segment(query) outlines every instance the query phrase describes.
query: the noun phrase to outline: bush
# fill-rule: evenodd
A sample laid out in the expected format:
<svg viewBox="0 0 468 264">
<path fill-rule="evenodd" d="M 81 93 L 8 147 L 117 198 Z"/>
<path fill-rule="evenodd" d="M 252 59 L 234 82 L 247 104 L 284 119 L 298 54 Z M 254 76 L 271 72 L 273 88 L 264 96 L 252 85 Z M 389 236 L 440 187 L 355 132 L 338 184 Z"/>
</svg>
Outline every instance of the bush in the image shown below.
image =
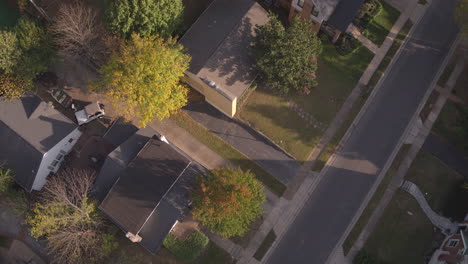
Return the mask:
<svg viewBox="0 0 468 264">
<path fill-rule="evenodd" d="M 366 0 L 364 4 L 362 6 L 355 18 L 353 22 L 355 25 L 362 29 L 366 28 L 369 23 L 373 18 L 379 14 L 383 7 L 382 6 L 381 2 L 378 0 Z"/>
<path fill-rule="evenodd" d="M 337 45 L 335 46 L 337 50 L 337 51 L 340 55 L 345 56 L 355 51 L 360 45 L 359 41 L 357 40 L 353 37 L 348 34 L 344 34 L 341 38 Z"/>
<path fill-rule="evenodd" d="M 174 235 L 170 234 L 166 237 L 163 243 L 164 247 L 165 247 L 170 251 L 178 258 L 185 261 L 192 261 L 196 259 L 207 245 L 209 241 L 208 237 L 202 233 L 196 230 L 195 230 L 190 233 L 186 239 L 182 241 L 176 238 Z"/>
</svg>

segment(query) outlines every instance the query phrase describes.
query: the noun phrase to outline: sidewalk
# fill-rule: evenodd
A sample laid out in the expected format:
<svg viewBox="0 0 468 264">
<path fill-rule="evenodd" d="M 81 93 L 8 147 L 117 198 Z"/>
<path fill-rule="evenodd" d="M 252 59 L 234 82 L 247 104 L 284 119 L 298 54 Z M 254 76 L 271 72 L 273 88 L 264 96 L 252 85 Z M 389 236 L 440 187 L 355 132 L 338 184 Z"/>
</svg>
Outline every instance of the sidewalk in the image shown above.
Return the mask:
<svg viewBox="0 0 468 264">
<path fill-rule="evenodd" d="M 392 198 L 394 193 L 401 185 L 405 175 L 415 157 L 424 143 L 443 106 L 446 102 L 448 93 L 441 93 L 438 98 L 430 114 L 431 118 L 428 117 L 410 149 L 406 157 L 403 161 L 395 175 L 393 177 L 388 187 L 375 210 L 364 228 L 347 256 L 348 260 L 352 260 L 360 250 L 364 247 L 365 243 L 376 226 L 378 222 Z M 447 83 L 446 88 L 449 92 L 454 87 L 455 82 L 463 68 L 463 60 L 459 60 Z"/>
<path fill-rule="evenodd" d="M 408 19 L 416 20 L 424 14 L 425 7 L 417 4 L 417 0 L 413 0 L 407 6 L 393 26 L 384 42 L 376 51 L 374 57 L 362 75 L 358 83 L 352 91 L 331 123 L 318 143 L 313 150 L 307 161 L 304 165 L 312 168 L 316 160 L 327 146 L 335 134 L 347 118 L 353 106 L 365 89 L 371 78 L 392 45 L 394 40 Z M 290 183 L 284 197 L 291 198 L 297 190 L 304 179 L 297 176 Z M 367 101 L 373 100 L 372 98 L 368 98 Z M 398 52 L 394 57 L 395 58 L 397 56 Z M 424 10 L 420 11 L 422 7 Z M 387 68 L 390 68 L 390 64 Z"/>
<path fill-rule="evenodd" d="M 266 237 L 267 233 L 273 228 L 278 237 L 260 263 L 265 263 L 272 251 L 280 240 L 282 236 L 293 222 L 295 218 L 299 213 L 320 180 L 320 174 L 311 171 L 314 162 L 320 154 L 322 150 L 326 147 L 333 136 L 347 117 L 350 110 L 368 83 L 380 63 L 391 46 L 395 38 L 405 23 L 410 17 L 416 20 L 423 15 L 426 8 L 417 5 L 417 1 L 414 0 L 412 4 L 407 7 L 393 26 L 391 31 L 382 45 L 376 52 L 376 54 L 357 84 L 318 144 L 314 149 L 307 161 L 300 169 L 297 175 L 289 185 L 286 194 L 280 200 L 277 207 L 272 211 L 263 224 L 256 235 L 251 241 L 238 263 L 259 263 L 252 256 Z M 284 198 L 292 199 L 289 201 Z M 372 100 L 372 97 L 367 100 Z M 286 217 L 280 217 L 281 215 Z"/>
</svg>

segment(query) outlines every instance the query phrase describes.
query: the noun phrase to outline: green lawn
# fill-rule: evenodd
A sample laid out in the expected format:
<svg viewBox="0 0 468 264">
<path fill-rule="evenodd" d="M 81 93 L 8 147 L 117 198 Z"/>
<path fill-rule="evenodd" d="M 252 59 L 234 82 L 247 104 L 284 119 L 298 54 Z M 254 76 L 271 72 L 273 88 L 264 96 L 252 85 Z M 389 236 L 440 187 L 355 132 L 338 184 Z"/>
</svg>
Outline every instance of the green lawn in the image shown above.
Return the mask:
<svg viewBox="0 0 468 264">
<path fill-rule="evenodd" d="M 465 66 L 462 72 L 459 76 L 455 86 L 452 92 L 455 95 L 466 102 L 467 104 L 468 102 L 468 67 L 466 66 Z"/>
<path fill-rule="evenodd" d="M 416 184 L 421 190 L 424 193 L 427 200 L 432 209 L 438 213 L 450 217 L 456 217 L 456 215 L 447 215 L 447 207 L 450 207 L 451 198 L 453 193 L 459 189 L 463 182 L 463 177 L 448 167 L 440 160 L 429 153 L 421 151 L 413 162 L 406 176 L 406 179 Z M 466 206 L 458 205 L 461 210 L 466 209 Z M 460 215 L 464 215 L 467 213 L 463 211 Z"/>
<path fill-rule="evenodd" d="M 234 264 L 235 262 L 229 254 L 211 241 L 208 244 L 198 257 L 193 261 L 183 261 L 177 258 L 167 249 L 163 247 L 154 255 L 150 253 L 140 245 L 137 243 L 133 243 L 122 234 L 118 233 L 116 236 L 119 246 L 111 256 L 111 257 L 104 262 L 104 264 L 144 264 L 148 263 L 175 264 Z"/>
<path fill-rule="evenodd" d="M 253 257 L 259 261 L 261 261 L 264 256 L 267 252 L 273 243 L 276 239 L 276 235 L 274 231 L 272 229 L 267 235 L 266 237 L 255 253 Z"/>
<path fill-rule="evenodd" d="M 445 68 L 440 77 L 437 83 L 437 84 L 444 87 L 448 80 L 456 65 L 456 59 L 454 56 L 448 63 Z"/>
<path fill-rule="evenodd" d="M 259 88 L 251 94 L 238 116 L 266 135 L 300 161 L 305 161 L 321 137 L 325 129 L 331 122 L 351 91 L 355 86 L 363 72 L 373 57 L 372 53 L 364 47 L 360 47 L 354 52 L 345 56 L 339 55 L 334 46 L 329 43 L 323 43 L 323 51 L 319 58 L 317 76 L 318 86 L 312 89 L 310 95 L 293 95 L 286 97 L 277 96 L 274 92 Z M 323 126 L 316 128 L 308 124 L 294 111 L 288 105 L 289 100 L 294 101 L 305 111 L 313 116 Z"/>
<path fill-rule="evenodd" d="M 392 164 L 388 170 L 386 174 L 377 188 L 371 199 L 366 207 L 355 225 L 346 239 L 343 244 L 343 249 L 345 254 L 347 254 L 359 236 L 363 229 L 367 224 L 371 216 L 375 209 L 378 205 L 382 198 L 382 197 L 391 181 L 407 154 L 411 146 L 412 145 L 403 145 L 400 149 L 395 158 Z"/>
<path fill-rule="evenodd" d="M 19 14 L 16 9 L 12 8 L 9 4 L 7 4 L 6 0 L 0 0 L 0 28 L 7 27 L 14 27 L 20 15 Z"/>
<path fill-rule="evenodd" d="M 379 46 L 383 43 L 386 37 L 389 33 L 392 27 L 400 15 L 399 11 L 384 1 L 380 1 L 382 5 L 382 9 L 370 22 L 367 26 L 363 33 L 367 38 Z"/>
<path fill-rule="evenodd" d="M 375 229 L 364 246 L 364 250 L 377 259 L 384 263 L 393 264 L 408 264 L 425 263 L 425 256 L 432 253 L 432 244 L 435 234 L 431 223 L 420 208 L 415 199 L 404 191 L 398 190 L 389 204 Z"/>
<path fill-rule="evenodd" d="M 384 57 L 376 70 L 370 80 L 368 85 L 371 87 L 374 87 L 382 76 L 385 71 L 396 53 L 404 41 L 404 40 L 411 29 L 411 28 L 413 24 L 410 20 L 407 20 L 392 44 L 392 45 Z"/>
<path fill-rule="evenodd" d="M 177 123 L 181 127 L 185 129 L 193 136 L 224 158 L 245 170 L 251 170 L 260 181 L 273 192 L 279 196 L 283 194 L 287 187 L 279 181 L 273 176 L 267 172 L 253 161 L 227 143 L 223 140 L 195 121 L 185 113 L 181 111 L 177 114 L 171 116 L 171 119 Z"/>
<path fill-rule="evenodd" d="M 434 123 L 433 131 L 444 138 L 448 142 L 453 146 L 461 151 L 464 155 L 468 155 L 468 106 L 457 103 L 447 100 L 447 101 L 440 114 L 435 124 Z"/>
<path fill-rule="evenodd" d="M 234 264 L 235 260 L 225 251 L 217 246 L 217 245 L 210 241 L 210 242 L 202 253 L 196 260 L 193 264 Z"/>
</svg>

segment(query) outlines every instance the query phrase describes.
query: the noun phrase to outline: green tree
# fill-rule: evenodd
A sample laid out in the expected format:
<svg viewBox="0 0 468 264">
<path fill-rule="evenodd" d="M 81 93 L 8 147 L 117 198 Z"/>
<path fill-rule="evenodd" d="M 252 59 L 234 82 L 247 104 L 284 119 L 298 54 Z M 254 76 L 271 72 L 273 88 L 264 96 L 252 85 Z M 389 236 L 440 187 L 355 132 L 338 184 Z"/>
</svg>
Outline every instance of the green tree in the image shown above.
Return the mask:
<svg viewBox="0 0 468 264">
<path fill-rule="evenodd" d="M 170 116 L 171 112 L 179 109 L 187 103 L 187 88 L 181 84 L 180 79 L 188 68 L 190 57 L 182 52 L 183 47 L 176 43 L 175 39 L 170 38 L 166 41 L 159 37 L 152 36 L 142 37 L 134 33 L 130 40 L 122 46 L 120 52 L 109 60 L 101 69 L 102 79 L 91 88 L 99 89 L 112 99 L 113 106 L 127 119 L 139 119 L 139 123 L 144 126 L 155 118 L 162 119 Z"/>
<path fill-rule="evenodd" d="M 458 3 L 458 5 L 455 12 L 455 16 L 460 25 L 461 29 L 461 31 L 464 35 L 468 34 L 468 0 L 460 0 Z"/>
<path fill-rule="evenodd" d="M 248 230 L 250 224 L 263 213 L 261 203 L 265 201 L 265 195 L 263 191 L 263 187 L 250 171 L 243 171 L 240 169 L 225 168 L 221 169 L 212 170 L 207 177 L 199 176 L 197 179 L 197 185 L 191 195 L 193 203 L 193 211 L 194 218 L 198 220 L 213 231 L 224 237 L 241 236 Z"/>
<path fill-rule="evenodd" d="M 20 97 L 24 93 L 32 88 L 34 78 L 41 72 L 45 71 L 53 56 L 53 46 L 51 43 L 50 38 L 45 29 L 31 20 L 22 17 L 12 31 L 4 30 L 0 30 L 0 96 L 9 99 Z"/>
<path fill-rule="evenodd" d="M 46 71 L 48 66 L 51 61 L 52 55 L 54 51 L 50 36 L 49 36 L 44 28 L 33 21 L 25 18 L 21 18 L 15 27 L 15 30 L 21 52 L 20 58 L 15 68 L 15 75 L 25 80 L 32 80 L 40 73 Z"/>
<path fill-rule="evenodd" d="M 179 28 L 182 22 L 183 13 L 184 9 L 182 0 L 118 0 L 114 1 L 111 1 L 106 11 L 106 18 L 109 28 L 113 31 L 121 34 L 125 36 L 129 36 L 133 33 L 137 33 L 143 35 L 154 35 L 156 34 L 165 37 L 169 37 L 175 30 Z"/>
<path fill-rule="evenodd" d="M 317 85 L 316 79 L 317 61 L 317 57 L 321 51 L 321 45 L 320 41 L 312 30 L 312 22 L 308 19 L 304 19 L 297 16 L 293 19 L 291 26 L 285 29 L 276 16 L 271 15 L 270 21 L 266 24 L 257 28 L 256 31 L 257 35 L 255 49 L 257 57 L 257 63 L 258 67 L 269 86 L 283 94 L 288 93 L 291 89 L 303 91 Z"/>
<path fill-rule="evenodd" d="M 12 73 L 15 66 L 21 54 L 19 48 L 18 40 L 15 33 L 5 30 L 1 30 L 0 33 L 0 69 L 4 74 L 8 74 Z"/>
<path fill-rule="evenodd" d="M 57 175 L 49 177 L 47 183 L 44 187 L 39 197 L 39 201 L 33 206 L 32 214 L 26 222 L 31 226 L 30 232 L 34 238 L 45 237 L 48 241 L 48 249 L 54 259 L 54 263 L 99 263 L 116 248 L 116 244 L 114 238 L 105 231 L 104 221 L 99 212 L 97 206 L 97 202 L 90 198 L 90 194 L 94 178 L 94 174 L 87 171 L 75 170 L 62 171 Z"/>
<path fill-rule="evenodd" d="M 21 217 L 25 214 L 28 208 L 28 203 L 26 199 L 24 191 L 16 186 L 13 177 L 13 172 L 11 169 L 5 168 L 3 162 L 0 162 L 0 202 L 10 208 L 16 216 Z"/>
</svg>

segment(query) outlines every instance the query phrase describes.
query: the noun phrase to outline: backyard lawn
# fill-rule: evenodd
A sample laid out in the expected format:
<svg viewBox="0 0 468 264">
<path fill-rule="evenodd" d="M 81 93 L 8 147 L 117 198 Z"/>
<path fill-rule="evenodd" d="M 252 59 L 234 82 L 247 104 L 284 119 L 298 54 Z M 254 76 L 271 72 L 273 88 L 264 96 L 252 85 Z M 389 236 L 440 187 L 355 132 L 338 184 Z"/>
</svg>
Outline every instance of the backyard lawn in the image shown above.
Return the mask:
<svg viewBox="0 0 468 264">
<path fill-rule="evenodd" d="M 389 204 L 375 229 L 364 246 L 364 250 L 383 263 L 396 264 L 406 264 L 425 263 L 425 256 L 432 254 L 432 242 L 436 234 L 431 223 L 420 208 L 415 199 L 404 191 L 398 190 Z"/>
<path fill-rule="evenodd" d="M 373 42 L 379 46 L 383 43 L 386 37 L 389 33 L 393 25 L 396 21 L 400 15 L 399 11 L 384 1 L 379 1 L 382 5 L 382 9 L 369 23 L 364 30 L 363 34 Z"/>
<path fill-rule="evenodd" d="M 323 51 L 319 58 L 317 76 L 318 86 L 312 89 L 309 95 L 294 94 L 286 97 L 279 96 L 273 92 L 261 87 L 252 93 L 240 112 L 239 117 L 266 135 L 300 161 L 306 160 L 324 132 L 358 81 L 363 72 L 367 67 L 373 56 L 371 52 L 362 46 L 352 53 L 345 56 L 339 55 L 334 46 L 327 42 L 323 42 Z M 294 101 L 304 111 L 314 117 L 317 123 L 309 123 L 299 116 L 298 112 L 289 107 L 288 101 Z"/>
<path fill-rule="evenodd" d="M 0 0 L 0 28 L 7 27 L 11 27 L 15 26 L 16 22 L 19 17 L 19 14 L 16 9 L 15 9 L 8 4 L 6 0 Z"/>
</svg>

